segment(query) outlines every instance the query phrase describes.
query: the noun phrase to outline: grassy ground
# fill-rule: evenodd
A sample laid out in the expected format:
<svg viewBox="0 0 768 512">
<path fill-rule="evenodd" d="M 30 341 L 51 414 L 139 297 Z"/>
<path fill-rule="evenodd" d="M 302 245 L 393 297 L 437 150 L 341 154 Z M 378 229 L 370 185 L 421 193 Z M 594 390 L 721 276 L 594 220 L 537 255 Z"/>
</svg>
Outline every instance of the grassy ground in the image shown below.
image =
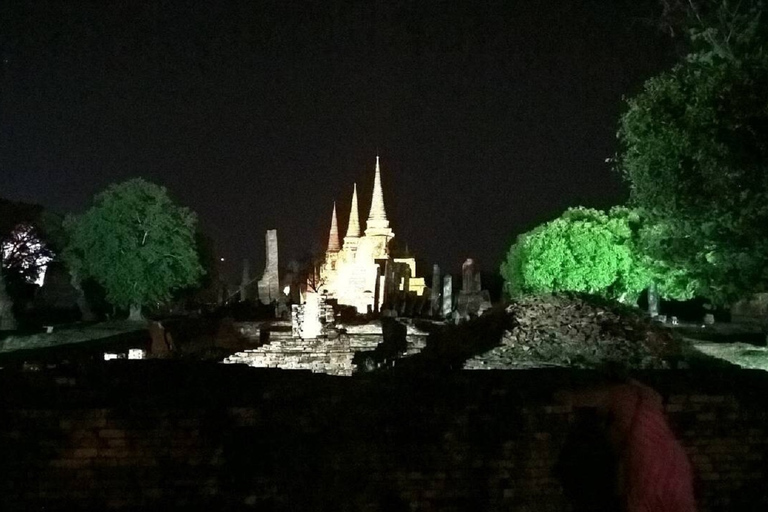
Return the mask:
<svg viewBox="0 0 768 512">
<path fill-rule="evenodd" d="M 52 333 L 43 332 L 34 334 L 20 335 L 11 334 L 0 339 L 0 353 L 4 353 L 23 350 L 54 347 L 114 337 L 121 334 L 147 330 L 146 324 L 142 322 L 113 321 L 94 324 L 78 324 L 54 329 Z"/>
<path fill-rule="evenodd" d="M 739 342 L 726 344 L 722 343 L 704 342 L 691 340 L 692 344 L 695 349 L 708 356 L 717 358 L 737 365 L 743 368 L 752 369 L 758 369 L 768 371 L 768 347 L 761 347 Z"/>
<path fill-rule="evenodd" d="M 721 360 L 748 369 L 758 369 L 768 371 L 768 349 L 765 345 L 765 334 L 758 325 L 722 323 L 710 326 L 686 325 L 675 328 L 678 335 L 689 344 L 693 352 L 691 356 L 696 358 L 696 353 Z"/>
</svg>

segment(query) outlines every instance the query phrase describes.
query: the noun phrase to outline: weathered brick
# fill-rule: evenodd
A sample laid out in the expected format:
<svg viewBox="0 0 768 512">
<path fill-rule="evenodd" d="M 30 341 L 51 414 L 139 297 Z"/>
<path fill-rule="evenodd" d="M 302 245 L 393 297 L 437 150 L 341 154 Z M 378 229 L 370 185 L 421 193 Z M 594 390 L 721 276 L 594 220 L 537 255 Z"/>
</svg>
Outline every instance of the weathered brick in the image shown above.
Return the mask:
<svg viewBox="0 0 768 512">
<path fill-rule="evenodd" d="M 558 414 L 569 413 L 571 410 L 571 406 L 567 405 L 552 405 L 546 406 L 544 408 L 545 413 L 550 414 Z"/>
<path fill-rule="evenodd" d="M 126 435 L 124 430 L 114 429 L 103 429 L 98 432 L 99 437 L 104 438 L 122 438 Z"/>
<path fill-rule="evenodd" d="M 50 461 L 49 464 L 51 467 L 60 468 L 81 468 L 90 465 L 91 460 L 86 458 L 79 459 L 55 459 Z"/>
<path fill-rule="evenodd" d="M 77 458 L 90 458 L 98 456 L 98 450 L 95 448 L 77 448 L 72 453 L 72 457 Z"/>
</svg>

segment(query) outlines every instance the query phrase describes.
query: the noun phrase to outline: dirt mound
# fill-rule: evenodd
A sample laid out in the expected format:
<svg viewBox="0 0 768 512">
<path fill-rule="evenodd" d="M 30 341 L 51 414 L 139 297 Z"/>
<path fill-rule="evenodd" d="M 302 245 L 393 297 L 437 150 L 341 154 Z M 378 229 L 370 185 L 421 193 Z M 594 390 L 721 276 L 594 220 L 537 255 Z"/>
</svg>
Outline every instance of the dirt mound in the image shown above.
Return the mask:
<svg viewBox="0 0 768 512">
<path fill-rule="evenodd" d="M 592 296 L 572 294 L 527 297 L 513 301 L 505 310 L 514 326 L 502 335 L 501 345 L 482 355 L 469 360 L 465 368 L 499 368 L 541 365 L 550 365 L 584 367 L 598 367 L 613 363 L 632 368 L 669 368 L 669 360 L 679 357 L 681 348 L 668 329 L 654 322 L 640 310 Z"/>
</svg>

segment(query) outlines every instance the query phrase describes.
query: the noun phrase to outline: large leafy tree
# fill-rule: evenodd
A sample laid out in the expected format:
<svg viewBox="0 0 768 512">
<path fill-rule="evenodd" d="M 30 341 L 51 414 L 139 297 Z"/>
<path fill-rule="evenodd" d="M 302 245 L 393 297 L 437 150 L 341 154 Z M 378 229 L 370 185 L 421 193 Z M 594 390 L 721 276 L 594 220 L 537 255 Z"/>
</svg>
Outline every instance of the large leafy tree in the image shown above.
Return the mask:
<svg viewBox="0 0 768 512">
<path fill-rule="evenodd" d="M 768 85 L 768 49 L 765 24 L 758 1 L 734 3 L 725 1 L 707 10 L 692 2 L 688 14 L 691 54 L 671 70 L 647 81 L 642 92 L 628 101 L 628 109 L 621 119 L 618 135 L 622 148 L 616 163 L 631 185 L 631 202 L 645 211 L 654 228 L 646 232 L 641 243 L 647 254 L 672 268 L 685 268 L 697 293 L 718 302 L 726 302 L 749 292 L 763 290 L 768 282 Z"/>
<path fill-rule="evenodd" d="M 662 296 L 679 298 L 690 296 L 691 291 L 687 286 L 688 281 L 683 273 L 669 268 L 644 256 L 636 247 L 642 231 L 649 229 L 638 211 L 616 206 L 608 212 L 580 207 L 568 209 L 558 218 L 519 236 L 501 267 L 501 273 L 505 280 L 505 289 L 509 295 L 568 291 L 585 292 L 633 303 L 642 291 L 654 282 Z"/>
<path fill-rule="evenodd" d="M 11 319 L 13 309 L 18 313 L 34 296 L 36 287 L 34 283 L 42 277 L 47 264 L 55 255 L 61 246 L 61 217 L 45 210 L 42 206 L 0 199 L 0 265 L 2 269 L 0 277 L 0 288 L 0 317 L 5 317 L 5 325 L 13 325 Z"/>
<path fill-rule="evenodd" d="M 48 213 L 39 205 L 15 202 L 0 199 L 0 252 L 5 276 L 11 285 L 35 282 L 39 277 L 46 264 L 54 254 L 51 244 L 50 229 L 56 216 Z M 62 224 L 59 218 L 58 225 Z"/>
<path fill-rule="evenodd" d="M 615 208 L 608 213 L 586 208 L 571 208 L 558 218 L 519 236 L 501 267 L 501 272 L 506 281 L 505 288 L 509 294 L 569 291 L 587 292 L 612 298 L 635 299 L 651 279 L 646 268 L 639 264 L 635 256 L 633 233 L 630 223 L 635 220 L 631 212 L 623 208 Z"/>
<path fill-rule="evenodd" d="M 43 272 L 48 263 L 53 259 L 54 253 L 41 238 L 34 226 L 25 222 L 16 226 L 1 242 L 3 264 L 7 272 L 13 273 L 22 280 L 30 283 L 39 282 Z"/>
<path fill-rule="evenodd" d="M 82 278 L 92 277 L 106 289 L 107 300 L 116 306 L 130 309 L 130 319 L 140 320 L 142 306 L 166 302 L 174 290 L 195 284 L 203 272 L 196 249 L 195 240 L 196 217 L 193 212 L 172 202 L 164 188 L 140 179 L 134 179 L 113 186 L 95 196 L 94 204 L 84 215 L 66 218 L 65 226 L 69 234 L 69 241 L 63 256 Z"/>
</svg>

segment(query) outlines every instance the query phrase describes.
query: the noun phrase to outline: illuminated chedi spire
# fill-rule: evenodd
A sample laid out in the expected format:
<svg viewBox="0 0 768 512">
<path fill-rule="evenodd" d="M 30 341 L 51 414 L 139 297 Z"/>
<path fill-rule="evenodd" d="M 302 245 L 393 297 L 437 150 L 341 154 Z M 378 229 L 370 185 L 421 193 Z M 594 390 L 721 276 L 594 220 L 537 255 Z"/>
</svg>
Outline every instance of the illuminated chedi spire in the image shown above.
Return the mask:
<svg viewBox="0 0 768 512">
<path fill-rule="evenodd" d="M 341 250 L 335 251 L 337 236 L 337 212 L 334 204 L 334 213 L 325 264 L 321 267 L 320 278 L 330 297 L 337 300 L 339 304 L 355 307 L 359 313 L 381 307 L 384 295 L 382 291 L 386 283 L 381 260 L 390 258 L 390 242 L 395 236 L 386 214 L 383 193 L 380 160 L 377 155 L 371 204 L 366 226 L 361 226 L 357 187 L 353 186 L 353 191 L 349 221 Z M 403 270 L 399 286 L 409 293 L 414 292 L 421 296 L 426 288 L 423 278 L 415 277 L 415 259 L 411 257 L 398 258 L 398 268 Z"/>
<path fill-rule="evenodd" d="M 355 245 L 357 240 L 360 236 L 361 232 L 360 228 L 358 208 L 358 201 L 356 187 L 355 183 L 353 190 L 353 194 L 348 227 L 344 240 L 344 246 L 350 246 Z"/>
<path fill-rule="evenodd" d="M 380 172 L 379 158 L 377 155 L 376 160 L 375 177 L 370 213 L 366 225 L 366 234 L 388 234 L 391 232 L 387 218 L 384 203 Z"/>
<path fill-rule="evenodd" d="M 329 252 L 337 252 L 341 249 L 339 241 L 338 223 L 337 222 L 336 205 L 334 201 L 332 219 L 327 250 Z"/>
</svg>

